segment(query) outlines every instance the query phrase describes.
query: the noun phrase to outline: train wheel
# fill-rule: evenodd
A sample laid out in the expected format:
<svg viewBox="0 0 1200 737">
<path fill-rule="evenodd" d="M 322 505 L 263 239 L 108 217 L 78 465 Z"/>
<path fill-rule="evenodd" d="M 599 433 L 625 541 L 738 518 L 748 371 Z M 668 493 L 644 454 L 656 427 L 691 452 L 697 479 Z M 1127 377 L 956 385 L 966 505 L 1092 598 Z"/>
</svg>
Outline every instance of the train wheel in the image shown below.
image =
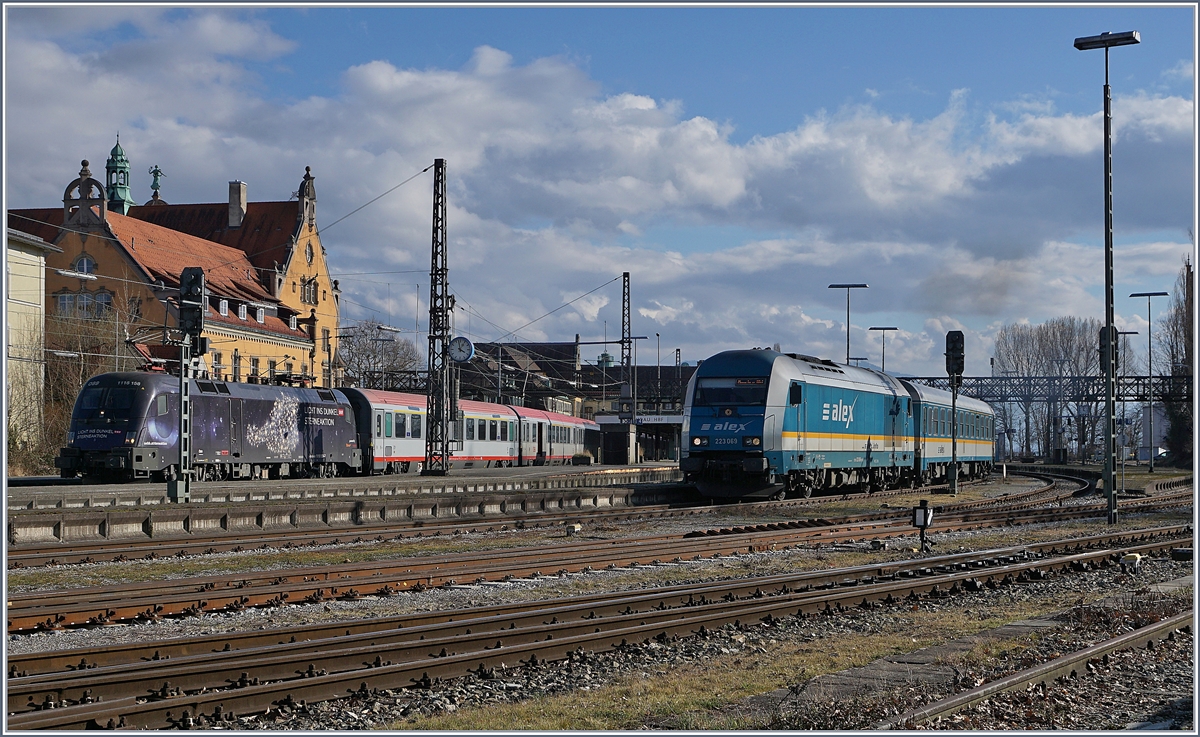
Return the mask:
<svg viewBox="0 0 1200 737">
<path fill-rule="evenodd" d="M 170 465 L 162 472 L 164 481 L 174 481 L 178 479 L 178 469 L 176 465 Z"/>
</svg>

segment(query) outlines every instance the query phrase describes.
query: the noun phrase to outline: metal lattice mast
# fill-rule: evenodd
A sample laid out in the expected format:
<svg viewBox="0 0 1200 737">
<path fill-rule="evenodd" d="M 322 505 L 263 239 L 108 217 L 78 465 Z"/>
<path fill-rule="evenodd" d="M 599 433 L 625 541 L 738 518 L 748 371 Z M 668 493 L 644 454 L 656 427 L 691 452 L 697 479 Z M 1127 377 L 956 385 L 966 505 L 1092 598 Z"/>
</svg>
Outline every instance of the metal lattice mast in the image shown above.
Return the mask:
<svg viewBox="0 0 1200 737">
<path fill-rule="evenodd" d="M 431 285 L 429 305 L 427 421 L 425 462 L 421 475 L 445 475 L 449 466 L 449 372 L 448 345 L 450 338 L 449 312 L 451 308 L 447 274 L 446 198 L 445 161 L 439 158 L 434 161 L 434 187 L 432 228 Z"/>
<path fill-rule="evenodd" d="M 622 324 L 621 361 L 624 382 L 632 386 L 632 344 L 630 294 L 630 272 L 623 272 L 623 281 Z"/>
</svg>

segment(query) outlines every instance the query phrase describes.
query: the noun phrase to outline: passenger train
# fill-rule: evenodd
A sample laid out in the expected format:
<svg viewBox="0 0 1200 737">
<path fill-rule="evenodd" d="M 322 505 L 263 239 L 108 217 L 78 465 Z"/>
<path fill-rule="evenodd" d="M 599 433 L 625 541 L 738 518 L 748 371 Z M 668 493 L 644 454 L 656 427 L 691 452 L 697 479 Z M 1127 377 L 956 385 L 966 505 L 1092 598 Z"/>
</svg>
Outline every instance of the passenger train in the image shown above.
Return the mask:
<svg viewBox="0 0 1200 737">
<path fill-rule="evenodd" d="M 387 474 L 419 471 L 424 461 L 427 432 L 426 398 L 421 395 L 351 388 L 337 389 L 301 388 L 193 379 L 190 387 L 192 460 L 197 480 Z M 88 379 L 75 404 L 66 444 L 54 461 L 62 477 L 84 476 L 111 481 L 141 479 L 168 480 L 177 477 L 179 458 L 179 379 L 161 372 L 106 373 Z M 599 425 L 585 419 L 529 408 L 460 400 L 460 418 L 450 423 L 451 468 L 543 465 L 587 461 L 596 456 L 600 444 Z"/>
<path fill-rule="evenodd" d="M 805 496 L 846 487 L 874 490 L 946 481 L 951 463 L 951 394 L 867 368 L 853 367 L 810 356 L 756 349 L 722 352 L 702 362 L 688 384 L 684 400 L 681 469 L 686 479 L 708 497 L 764 497 Z M 993 464 L 994 414 L 986 402 L 958 396 L 957 461 L 959 478 L 981 478 L 990 473 Z"/>
</svg>

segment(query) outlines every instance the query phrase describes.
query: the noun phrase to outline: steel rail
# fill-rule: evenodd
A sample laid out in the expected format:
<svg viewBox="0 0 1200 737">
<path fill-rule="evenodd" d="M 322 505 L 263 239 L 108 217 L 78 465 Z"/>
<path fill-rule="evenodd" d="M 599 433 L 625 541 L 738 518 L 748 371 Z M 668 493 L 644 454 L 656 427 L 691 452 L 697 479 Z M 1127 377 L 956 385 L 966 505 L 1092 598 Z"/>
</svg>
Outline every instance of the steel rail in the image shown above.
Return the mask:
<svg viewBox="0 0 1200 737">
<path fill-rule="evenodd" d="M 9 655 L 10 677 L 144 660 L 155 660 L 191 654 L 274 644 L 284 633 L 301 640 L 383 631 L 403 626 L 447 622 L 465 616 L 461 611 L 420 612 L 375 619 L 328 623 L 278 630 L 225 633 L 204 637 L 129 644 L 24 655 Z M 905 570 L 932 569 L 949 570 L 980 558 L 1003 558 L 1024 555 L 1031 551 L 1038 554 L 1061 554 L 1059 546 L 1072 545 L 1075 552 L 1100 545 L 1141 542 L 1149 538 L 1181 534 L 1191 529 L 1182 525 L 1089 536 L 1070 540 L 949 554 L 909 561 L 874 563 L 840 569 L 809 571 L 755 577 L 745 584 L 734 581 L 717 582 L 712 585 L 727 590 L 732 587 L 843 585 L 847 582 L 902 574 Z M 683 584 L 627 594 L 655 597 L 706 590 L 701 585 Z M 604 593 L 539 602 L 538 606 L 591 605 L 611 596 Z M 472 617 L 488 611 L 488 616 L 525 610 L 524 603 L 469 609 Z"/>
<path fill-rule="evenodd" d="M 234 712 L 259 711 L 273 704 L 326 699 L 377 688 L 398 688 L 466 674 L 469 669 L 482 673 L 503 665 L 563 658 L 582 648 L 609 650 L 634 642 L 702 634 L 712 628 L 791 615 L 827 612 L 922 594 L 939 597 L 1001 581 L 1038 580 L 1050 569 L 1077 570 L 1114 560 L 1127 551 L 1108 549 L 1054 558 L 1021 561 L 986 570 L 978 569 L 931 575 L 919 580 L 898 580 L 830 590 L 794 592 L 696 604 L 693 600 L 636 611 L 631 607 L 616 616 L 544 622 L 525 630 L 498 630 L 433 640 L 332 650 L 319 659 L 309 652 L 298 659 L 284 655 L 262 658 L 248 652 L 249 662 L 216 667 L 211 656 L 207 659 L 209 678 L 203 689 L 234 687 L 230 690 L 189 693 L 180 681 L 183 663 L 158 662 L 154 674 L 139 682 L 144 696 L 158 697 L 141 703 L 131 694 L 109 702 L 79 704 L 12 715 L 8 725 L 15 729 L 80 728 L 121 724 L 125 727 L 187 725 L 202 713 L 219 722 Z M 103 681 L 130 681 L 128 672 L 92 677 L 93 687 Z M 1148 553 L 1172 545 L 1162 541 L 1134 548 Z M 167 682 L 146 694 L 143 686 L 166 678 Z M 263 678 L 245 671 L 234 678 L 237 668 L 256 668 Z M 205 670 L 206 658 L 196 656 L 198 670 Z M 283 677 L 287 679 L 263 684 L 264 678 Z"/>
<path fill-rule="evenodd" d="M 235 611 L 247 607 L 389 594 L 423 587 L 457 583 L 456 576 L 472 576 L 474 581 L 516 576 L 540 575 L 547 565 L 561 565 L 557 572 L 628 563 L 630 556 L 674 557 L 762 550 L 820 537 L 822 542 L 859 537 L 892 537 L 909 532 L 903 525 L 868 524 L 831 533 L 817 528 L 793 529 L 802 525 L 767 525 L 767 529 L 733 528 L 715 538 L 666 536 L 579 543 L 556 547 L 557 562 L 542 549 L 520 549 L 351 564 L 170 581 L 141 590 L 132 598 L 125 586 L 67 590 L 10 597 L 8 617 L 9 632 L 130 620 L 141 620 L 207 611 Z M 1015 524 L 1019 521 L 1094 516 L 1100 512 L 1086 508 L 1076 511 L 1058 510 L 1033 517 L 1008 513 L 999 524 Z M 944 518 L 934 530 L 971 529 L 990 524 L 987 520 L 952 523 Z"/>
<path fill-rule="evenodd" d="M 1168 637 L 1177 630 L 1191 631 L 1194 626 L 1194 610 L 1182 613 L 1022 671 L 1017 672 L 962 693 L 951 696 L 874 725 L 871 729 L 884 730 L 913 728 L 921 724 L 962 711 L 994 695 L 1067 676 L 1073 677 L 1090 661 L 1120 650 L 1146 646 L 1153 641 Z"/>
</svg>

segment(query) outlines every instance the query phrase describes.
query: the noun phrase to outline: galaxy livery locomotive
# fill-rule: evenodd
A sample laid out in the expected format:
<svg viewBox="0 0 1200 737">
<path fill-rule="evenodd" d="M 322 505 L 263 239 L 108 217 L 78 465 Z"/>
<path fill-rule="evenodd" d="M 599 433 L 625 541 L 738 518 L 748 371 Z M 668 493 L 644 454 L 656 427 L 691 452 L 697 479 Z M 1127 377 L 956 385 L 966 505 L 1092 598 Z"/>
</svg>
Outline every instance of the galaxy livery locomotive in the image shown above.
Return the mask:
<svg viewBox="0 0 1200 737">
<path fill-rule="evenodd" d="M 417 471 L 424 459 L 427 428 L 425 396 L 359 389 L 300 388 L 193 379 L 190 390 L 192 461 L 198 481 L 253 478 L 321 477 Z M 88 380 L 76 401 L 66 443 L 55 462 L 63 478 L 80 474 L 101 480 L 122 481 L 135 479 L 168 480 L 177 477 L 179 458 L 179 378 L 160 373 L 132 372 L 101 374 Z M 452 467 L 560 464 L 594 457 L 599 443 L 598 425 L 587 420 L 538 410 L 475 402 L 460 402 L 461 421 L 450 423 Z"/>
<path fill-rule="evenodd" d="M 945 480 L 951 463 L 951 394 L 865 368 L 852 367 L 809 356 L 757 349 L 723 352 L 703 362 L 690 380 L 685 397 L 681 468 L 687 480 L 709 497 L 762 497 L 805 496 L 846 486 L 872 490 Z M 961 395 L 957 401 L 959 478 L 979 478 L 991 472 L 994 418 L 988 404 Z"/>
</svg>

